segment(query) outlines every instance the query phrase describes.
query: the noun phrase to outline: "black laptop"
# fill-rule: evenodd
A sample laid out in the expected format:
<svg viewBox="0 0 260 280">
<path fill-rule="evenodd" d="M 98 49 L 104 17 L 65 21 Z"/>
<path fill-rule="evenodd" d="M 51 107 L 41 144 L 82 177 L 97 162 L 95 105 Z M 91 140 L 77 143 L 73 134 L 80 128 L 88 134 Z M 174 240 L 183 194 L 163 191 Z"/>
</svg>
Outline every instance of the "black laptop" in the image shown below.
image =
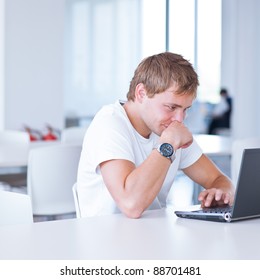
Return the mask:
<svg viewBox="0 0 260 280">
<path fill-rule="evenodd" d="M 235 197 L 234 203 L 232 207 L 223 207 L 201 208 L 196 210 L 184 211 L 175 211 L 175 213 L 178 217 L 185 218 L 205 220 L 211 221 L 226 222 L 231 222 L 240 220 L 260 217 L 260 148 L 256 148 L 252 149 L 245 149 L 243 153 L 238 180 Z"/>
</svg>

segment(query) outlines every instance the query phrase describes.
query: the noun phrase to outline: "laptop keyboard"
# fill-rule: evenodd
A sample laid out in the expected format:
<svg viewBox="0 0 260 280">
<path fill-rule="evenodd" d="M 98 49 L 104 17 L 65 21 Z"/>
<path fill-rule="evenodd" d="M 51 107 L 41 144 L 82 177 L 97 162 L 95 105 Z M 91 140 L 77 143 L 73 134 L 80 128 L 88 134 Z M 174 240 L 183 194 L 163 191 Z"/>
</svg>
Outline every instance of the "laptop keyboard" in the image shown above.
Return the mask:
<svg viewBox="0 0 260 280">
<path fill-rule="evenodd" d="M 232 207 L 231 206 L 228 206 L 224 207 L 220 207 L 204 208 L 200 210 L 200 211 L 204 213 L 231 213 L 232 209 Z"/>
</svg>

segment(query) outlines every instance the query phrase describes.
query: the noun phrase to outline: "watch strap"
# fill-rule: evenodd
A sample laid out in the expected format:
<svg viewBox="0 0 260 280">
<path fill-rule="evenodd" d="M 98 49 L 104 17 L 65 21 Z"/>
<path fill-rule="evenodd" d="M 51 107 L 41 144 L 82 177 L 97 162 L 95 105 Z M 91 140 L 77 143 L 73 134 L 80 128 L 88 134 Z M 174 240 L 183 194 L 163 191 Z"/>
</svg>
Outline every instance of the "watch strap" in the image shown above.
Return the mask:
<svg viewBox="0 0 260 280">
<path fill-rule="evenodd" d="M 163 156 L 167 158 L 172 162 L 175 160 L 176 156 L 175 157 L 175 152 L 174 148 L 171 144 L 167 143 L 159 143 L 153 148 L 155 149 Z M 173 152 L 171 156 L 168 156 L 162 152 L 161 147 L 166 144 L 171 146 L 169 147 L 171 147 Z"/>
</svg>

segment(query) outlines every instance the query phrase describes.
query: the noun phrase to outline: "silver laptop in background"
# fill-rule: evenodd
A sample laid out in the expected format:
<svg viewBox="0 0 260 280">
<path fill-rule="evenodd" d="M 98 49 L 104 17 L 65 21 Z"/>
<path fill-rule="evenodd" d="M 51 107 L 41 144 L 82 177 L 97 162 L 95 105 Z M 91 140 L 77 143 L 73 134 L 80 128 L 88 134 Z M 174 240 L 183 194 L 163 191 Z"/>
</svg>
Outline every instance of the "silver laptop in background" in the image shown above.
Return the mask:
<svg viewBox="0 0 260 280">
<path fill-rule="evenodd" d="M 183 211 L 175 211 L 175 214 L 179 217 L 183 218 L 196 219 L 211 221 L 226 222 L 230 222 L 247 219 L 260 217 L 260 148 L 255 148 L 253 149 L 245 149 L 243 153 L 238 180 L 236 188 L 235 198 L 234 203 L 232 207 L 223 207 L 201 208 L 197 210 Z"/>
</svg>

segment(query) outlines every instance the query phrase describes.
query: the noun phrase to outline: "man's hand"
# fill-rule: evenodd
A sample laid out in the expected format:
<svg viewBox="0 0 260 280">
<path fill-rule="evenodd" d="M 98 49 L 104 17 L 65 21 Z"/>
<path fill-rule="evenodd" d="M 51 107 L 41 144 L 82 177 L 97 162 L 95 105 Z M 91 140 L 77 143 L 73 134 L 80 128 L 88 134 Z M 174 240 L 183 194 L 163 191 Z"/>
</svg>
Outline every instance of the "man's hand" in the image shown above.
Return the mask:
<svg viewBox="0 0 260 280">
<path fill-rule="evenodd" d="M 162 133 L 161 135 L 160 142 L 166 142 L 172 144 L 176 150 L 180 148 L 186 148 L 193 142 L 193 138 L 192 134 L 189 130 L 184 124 L 177 121 L 173 121 Z"/>
<path fill-rule="evenodd" d="M 210 189 L 205 190 L 200 193 L 198 199 L 201 203 L 201 207 L 212 207 L 217 206 L 230 205 L 230 207 L 233 203 L 234 198 L 234 194 L 229 191 L 230 192 L 226 192 L 221 189 L 214 188 L 210 188 Z"/>
</svg>

